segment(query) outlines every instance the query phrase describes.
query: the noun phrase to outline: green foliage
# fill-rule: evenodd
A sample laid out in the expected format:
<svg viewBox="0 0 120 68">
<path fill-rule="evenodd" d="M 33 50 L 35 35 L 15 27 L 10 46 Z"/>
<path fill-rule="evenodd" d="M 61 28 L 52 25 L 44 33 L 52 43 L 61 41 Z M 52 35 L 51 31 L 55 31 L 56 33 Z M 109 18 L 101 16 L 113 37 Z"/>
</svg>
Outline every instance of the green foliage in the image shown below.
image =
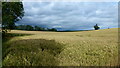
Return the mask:
<svg viewBox="0 0 120 68">
<path fill-rule="evenodd" d="M 30 25 L 19 25 L 18 27 L 17 25 L 15 29 L 22 30 L 26 30 L 31 31 L 35 29 Z"/>
<path fill-rule="evenodd" d="M 40 27 L 36 26 L 35 27 L 35 31 L 37 31 L 41 30 Z"/>
<path fill-rule="evenodd" d="M 17 25 L 15 29 L 20 30 L 21 30 L 34 31 L 56 31 L 58 30 L 54 28 L 50 29 L 46 29 L 42 27 L 38 26 L 25 25 L 18 25 L 18 27 Z"/>
<path fill-rule="evenodd" d="M 95 30 L 97 30 L 101 28 L 96 24 L 94 27 Z"/>
<path fill-rule="evenodd" d="M 28 30 L 32 31 L 33 29 L 33 27 L 29 25 L 26 25 L 26 30 Z"/>
<path fill-rule="evenodd" d="M 40 27 L 38 26 L 34 26 L 34 30 L 37 31 L 45 31 L 45 28 Z"/>
<path fill-rule="evenodd" d="M 15 27 L 15 22 L 19 21 L 21 18 L 22 20 L 22 18 L 24 15 L 24 10 L 22 2 L 2 2 L 2 28 L 3 32 L 2 30 L 3 34 L 4 35 L 7 31 L 9 29 L 14 29 Z"/>
<path fill-rule="evenodd" d="M 52 29 L 48 29 L 48 31 L 57 31 L 57 29 L 53 28 Z"/>
<path fill-rule="evenodd" d="M 37 39 L 29 39 L 27 40 L 21 40 L 15 41 L 11 43 L 4 43 L 3 48 L 4 46 L 3 51 L 4 49 L 3 54 L 4 57 L 3 62 L 3 66 L 55 66 L 59 64 L 59 62 L 55 57 L 61 53 L 63 49 L 63 45 L 54 41 L 54 40 Z"/>
<path fill-rule="evenodd" d="M 20 30 L 25 30 L 26 28 L 26 26 L 24 25 L 19 25 L 18 27 L 17 25 L 15 29 Z"/>
<path fill-rule="evenodd" d="M 15 28 L 15 22 L 19 21 L 21 18 L 22 20 L 22 18 L 24 15 L 24 10 L 22 2 L 2 2 L 2 37 L 4 38 L 5 37 L 7 32 L 10 31 L 10 30 Z"/>
</svg>

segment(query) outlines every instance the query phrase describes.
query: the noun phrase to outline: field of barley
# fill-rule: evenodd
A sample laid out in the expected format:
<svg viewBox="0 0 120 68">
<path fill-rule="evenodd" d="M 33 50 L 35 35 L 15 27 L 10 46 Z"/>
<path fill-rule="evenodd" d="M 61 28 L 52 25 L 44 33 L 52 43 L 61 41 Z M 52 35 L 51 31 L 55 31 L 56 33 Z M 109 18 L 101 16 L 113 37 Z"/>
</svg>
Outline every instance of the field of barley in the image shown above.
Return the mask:
<svg viewBox="0 0 120 68">
<path fill-rule="evenodd" d="M 56 32 L 38 31 L 29 31 L 13 30 L 9 33 L 14 34 L 27 34 L 23 36 L 16 36 L 11 38 L 4 43 L 3 44 L 3 66 L 23 66 L 21 65 L 28 66 L 114 66 L 118 65 L 118 29 L 116 28 L 113 28 L 109 29 L 105 29 L 89 31 L 85 31 L 67 32 Z M 26 35 L 29 34 L 31 35 Z"/>
</svg>

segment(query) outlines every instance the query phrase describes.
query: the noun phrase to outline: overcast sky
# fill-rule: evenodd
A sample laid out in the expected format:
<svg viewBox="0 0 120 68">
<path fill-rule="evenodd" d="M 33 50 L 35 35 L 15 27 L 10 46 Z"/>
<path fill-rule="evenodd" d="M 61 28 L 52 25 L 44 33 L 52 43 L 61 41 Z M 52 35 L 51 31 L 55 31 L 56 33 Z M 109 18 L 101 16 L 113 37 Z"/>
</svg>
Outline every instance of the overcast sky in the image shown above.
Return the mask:
<svg viewBox="0 0 120 68">
<path fill-rule="evenodd" d="M 116 2 L 24 2 L 24 7 L 25 15 L 22 20 L 21 19 L 18 23 L 17 21 L 16 24 L 23 24 L 36 25 L 47 28 L 56 28 L 60 30 L 88 30 L 95 29 L 92 27 L 96 24 L 98 24 L 99 25 L 101 29 L 110 28 L 114 28 L 118 27 L 118 3 Z"/>
</svg>

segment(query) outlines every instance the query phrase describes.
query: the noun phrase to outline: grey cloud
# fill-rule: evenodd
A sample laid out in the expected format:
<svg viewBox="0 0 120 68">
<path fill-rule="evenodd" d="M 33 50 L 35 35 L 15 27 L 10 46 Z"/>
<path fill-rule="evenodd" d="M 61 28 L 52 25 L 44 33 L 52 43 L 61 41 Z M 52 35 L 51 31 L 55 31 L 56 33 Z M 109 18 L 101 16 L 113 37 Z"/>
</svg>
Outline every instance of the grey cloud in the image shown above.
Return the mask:
<svg viewBox="0 0 120 68">
<path fill-rule="evenodd" d="M 118 8 L 116 7 L 118 6 L 117 2 L 24 2 L 25 15 L 21 21 L 17 22 L 17 24 L 23 24 L 38 25 L 43 27 L 52 28 L 58 28 L 64 30 L 74 29 L 74 30 L 91 29 L 93 29 L 93 27 L 95 24 L 99 24 L 99 27 L 100 25 L 102 29 L 110 27 L 117 27 L 117 14 L 118 16 L 117 11 Z"/>
</svg>

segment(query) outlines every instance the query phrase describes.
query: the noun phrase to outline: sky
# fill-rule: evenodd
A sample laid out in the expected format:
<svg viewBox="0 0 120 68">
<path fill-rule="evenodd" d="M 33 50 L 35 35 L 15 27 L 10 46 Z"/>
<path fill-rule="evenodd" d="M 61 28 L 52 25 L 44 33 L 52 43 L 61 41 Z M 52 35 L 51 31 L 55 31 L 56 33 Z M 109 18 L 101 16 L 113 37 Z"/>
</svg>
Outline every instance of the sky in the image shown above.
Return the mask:
<svg viewBox="0 0 120 68">
<path fill-rule="evenodd" d="M 118 3 L 116 2 L 23 2 L 24 8 L 25 13 L 23 19 L 15 23 L 18 25 L 22 24 L 27 25 L 37 25 L 46 28 L 55 28 L 59 30 L 91 30 L 95 29 L 92 27 L 96 24 L 98 24 L 98 25 L 101 29 L 105 29 L 109 27 L 110 28 L 117 28 L 118 26 Z"/>
<path fill-rule="evenodd" d="M 67 1 L 72 2 L 119 2 L 119 0 L 23 0 L 21 1 L 28 2 L 36 2 L 34 1 L 38 2 L 42 1 L 43 2 L 55 1 L 59 2 L 63 1 L 61 2 L 69 2 Z"/>
</svg>

